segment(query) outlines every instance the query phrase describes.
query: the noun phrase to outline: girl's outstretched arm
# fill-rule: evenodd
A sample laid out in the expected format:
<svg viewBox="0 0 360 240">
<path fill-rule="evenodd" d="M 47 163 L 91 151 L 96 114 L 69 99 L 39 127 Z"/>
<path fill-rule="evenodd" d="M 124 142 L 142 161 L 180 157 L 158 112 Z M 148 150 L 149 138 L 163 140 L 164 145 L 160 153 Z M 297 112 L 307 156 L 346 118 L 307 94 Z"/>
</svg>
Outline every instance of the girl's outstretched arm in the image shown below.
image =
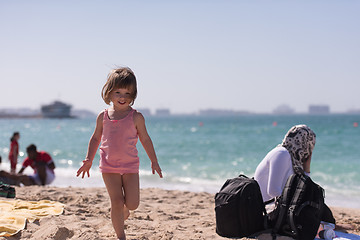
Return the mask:
<svg viewBox="0 0 360 240">
<path fill-rule="evenodd" d="M 148 134 L 145 123 L 145 120 L 142 114 L 138 112 L 134 112 L 134 120 L 140 141 L 142 144 L 151 162 L 152 173 L 155 174 L 155 170 L 159 175 L 161 179 L 162 177 L 162 172 L 160 166 L 159 166 L 157 158 L 152 141 L 149 135 Z"/>
<path fill-rule="evenodd" d="M 100 143 L 102 134 L 103 126 L 103 119 L 104 111 L 102 111 L 98 116 L 96 122 L 96 126 L 94 132 L 91 137 L 88 146 L 87 154 L 82 166 L 81 166 L 77 172 L 77 178 L 82 172 L 82 178 L 84 178 L 86 172 L 89 178 L 90 176 L 89 172 L 92 165 L 92 162 L 94 158 Z"/>
</svg>

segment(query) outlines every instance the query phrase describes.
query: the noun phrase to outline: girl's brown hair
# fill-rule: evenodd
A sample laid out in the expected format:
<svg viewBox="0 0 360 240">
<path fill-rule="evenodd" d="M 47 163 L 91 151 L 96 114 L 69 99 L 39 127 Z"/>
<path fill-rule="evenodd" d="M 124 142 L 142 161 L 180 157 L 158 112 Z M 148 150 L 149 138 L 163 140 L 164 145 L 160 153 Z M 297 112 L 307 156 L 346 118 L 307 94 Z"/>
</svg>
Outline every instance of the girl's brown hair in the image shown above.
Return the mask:
<svg viewBox="0 0 360 240">
<path fill-rule="evenodd" d="M 137 84 L 135 75 L 131 69 L 127 67 L 122 67 L 124 68 L 120 68 L 112 70 L 109 74 L 107 78 L 107 81 L 103 87 L 101 93 L 102 97 L 106 104 L 110 104 L 110 94 L 114 89 L 123 88 L 127 89 L 131 92 L 131 96 L 130 96 L 132 100 L 130 105 L 134 105 L 133 104 L 137 96 Z"/>
</svg>

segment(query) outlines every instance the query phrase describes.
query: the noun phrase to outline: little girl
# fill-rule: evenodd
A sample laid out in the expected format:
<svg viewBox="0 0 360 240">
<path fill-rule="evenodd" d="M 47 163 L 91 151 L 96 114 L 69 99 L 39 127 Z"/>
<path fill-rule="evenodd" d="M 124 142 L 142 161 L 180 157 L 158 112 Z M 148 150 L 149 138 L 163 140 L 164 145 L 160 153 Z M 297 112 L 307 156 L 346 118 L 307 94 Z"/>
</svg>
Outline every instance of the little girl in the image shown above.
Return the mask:
<svg viewBox="0 0 360 240">
<path fill-rule="evenodd" d="M 100 163 L 99 167 L 111 201 L 111 218 L 113 226 L 118 238 L 122 240 L 126 239 L 124 229 L 124 222 L 130 214 L 129 210 L 134 210 L 138 207 L 140 198 L 139 183 L 139 159 L 136 144 L 139 138 L 147 154 L 151 161 L 151 166 L 153 174 L 157 172 L 162 179 L 162 174 L 151 139 L 147 132 L 143 115 L 132 108 L 137 95 L 137 88 L 136 77 L 130 68 L 120 68 L 112 71 L 108 76 L 107 81 L 102 90 L 102 97 L 106 104 L 113 103 L 109 108 L 103 111 L 98 115 L 94 132 L 90 139 L 87 154 L 83 164 L 77 172 L 78 177 L 81 173 L 83 179 L 86 172 L 89 178 L 90 176 L 89 171 L 99 145 L 101 142 L 100 151 Z"/>
</svg>

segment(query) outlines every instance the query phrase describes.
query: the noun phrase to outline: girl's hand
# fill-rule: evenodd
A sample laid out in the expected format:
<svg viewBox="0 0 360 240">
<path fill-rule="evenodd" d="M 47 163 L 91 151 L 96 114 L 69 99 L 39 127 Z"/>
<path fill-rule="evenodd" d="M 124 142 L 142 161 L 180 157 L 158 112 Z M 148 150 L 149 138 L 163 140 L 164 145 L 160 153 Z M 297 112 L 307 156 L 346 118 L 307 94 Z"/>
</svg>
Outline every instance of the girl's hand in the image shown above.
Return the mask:
<svg viewBox="0 0 360 240">
<path fill-rule="evenodd" d="M 151 163 L 152 173 L 155 174 L 155 170 L 157 172 L 161 179 L 162 177 L 163 179 L 162 172 L 162 171 L 158 163 L 159 162 L 153 162 Z"/>
<path fill-rule="evenodd" d="M 82 177 L 83 179 L 86 172 L 89 178 L 90 176 L 89 171 L 92 165 L 92 161 L 88 160 L 84 160 L 83 163 L 83 164 L 79 169 L 77 172 L 77 176 L 76 174 L 77 178 L 82 172 Z"/>
</svg>

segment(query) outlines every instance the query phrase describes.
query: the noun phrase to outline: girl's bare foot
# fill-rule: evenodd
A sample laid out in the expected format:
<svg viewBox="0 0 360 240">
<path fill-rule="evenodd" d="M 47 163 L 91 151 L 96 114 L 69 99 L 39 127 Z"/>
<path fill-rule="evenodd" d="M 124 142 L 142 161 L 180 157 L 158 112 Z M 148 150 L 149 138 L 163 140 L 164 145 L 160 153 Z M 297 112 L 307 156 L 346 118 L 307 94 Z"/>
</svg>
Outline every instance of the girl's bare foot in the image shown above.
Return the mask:
<svg viewBox="0 0 360 240">
<path fill-rule="evenodd" d="M 124 212 L 123 210 L 124 217 L 124 221 L 127 220 L 130 215 L 130 213 L 129 209 L 125 206 L 124 207 Z"/>
</svg>

